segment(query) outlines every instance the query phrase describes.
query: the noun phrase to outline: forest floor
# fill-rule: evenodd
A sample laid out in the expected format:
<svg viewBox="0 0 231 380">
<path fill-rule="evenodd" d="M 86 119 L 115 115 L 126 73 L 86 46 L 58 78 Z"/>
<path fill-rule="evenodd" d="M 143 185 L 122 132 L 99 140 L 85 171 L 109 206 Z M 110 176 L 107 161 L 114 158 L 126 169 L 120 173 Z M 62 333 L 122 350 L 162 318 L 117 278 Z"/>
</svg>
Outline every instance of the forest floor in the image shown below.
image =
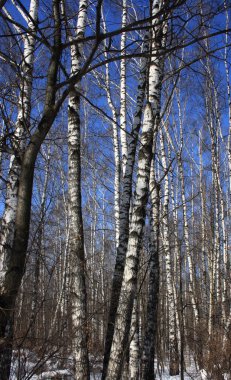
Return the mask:
<svg viewBox="0 0 231 380">
<path fill-rule="evenodd" d="M 184 373 L 184 380 L 207 380 L 207 377 L 204 377 L 195 367 L 195 365 L 191 365 Z M 180 375 L 174 376 L 170 376 L 168 371 L 166 367 L 161 374 L 156 374 L 156 380 L 179 380 L 181 379 Z M 91 375 L 91 380 L 99 380 L 101 379 L 101 375 L 99 374 L 92 375 L 94 374 Z"/>
<path fill-rule="evenodd" d="M 73 377 L 68 369 L 60 368 L 57 361 L 48 359 L 46 362 L 45 367 L 39 374 L 35 374 L 37 366 L 38 370 L 38 358 L 29 351 L 25 350 L 23 354 L 25 354 L 20 358 L 21 364 L 19 369 L 18 365 L 18 361 L 16 359 L 13 363 L 11 370 L 11 375 L 10 380 L 51 380 L 55 379 L 66 380 L 73 380 Z M 186 359 L 186 369 L 184 373 L 184 380 L 217 380 L 207 376 L 206 372 L 201 372 L 197 369 L 192 357 L 188 356 Z M 165 361 L 164 366 L 157 368 L 156 380 L 179 380 L 181 379 L 180 375 L 176 376 L 170 376 L 168 369 L 168 363 Z M 101 360 L 93 360 L 92 371 L 90 380 L 101 380 Z M 224 375 L 224 380 L 228 380 L 231 378 L 227 375 Z M 22 359 L 24 355 L 24 362 Z"/>
<path fill-rule="evenodd" d="M 35 375 L 29 376 L 25 375 L 25 378 L 23 375 L 22 379 L 41 380 L 56 379 L 58 378 L 71 380 L 72 378 L 69 371 L 65 369 L 58 369 L 56 370 L 46 371 L 41 373 L 40 375 Z M 206 380 L 206 378 L 201 377 L 200 373 L 192 366 L 184 373 L 184 380 Z M 159 375 L 157 375 L 156 380 L 180 380 L 180 376 L 170 376 L 166 368 L 163 373 Z M 101 375 L 98 371 L 98 373 L 91 374 L 91 380 L 99 380 L 101 379 Z M 11 380 L 18 380 L 18 376 L 12 374 Z M 56 377 L 59 376 L 61 377 Z"/>
<path fill-rule="evenodd" d="M 66 379 L 70 380 L 74 379 L 70 374 L 69 370 L 64 369 L 60 370 L 55 370 L 43 372 L 39 375 L 34 375 L 30 376 L 24 375 L 26 376 L 19 379 L 23 379 L 38 380 L 42 380 L 61 379 L 59 380 Z M 184 380 L 211 380 L 211 378 L 202 373 L 202 374 L 192 367 L 191 367 L 184 372 Z M 157 375 L 156 380 L 179 380 L 181 379 L 180 375 L 174 376 L 170 376 L 167 370 L 162 373 L 163 374 Z M 96 374 L 91 374 L 90 380 L 100 380 L 101 378 L 101 374 L 99 373 L 94 373 Z M 11 380 L 19 380 L 18 376 L 12 375 Z M 228 380 L 231 378 L 225 376 L 223 380 Z"/>
</svg>

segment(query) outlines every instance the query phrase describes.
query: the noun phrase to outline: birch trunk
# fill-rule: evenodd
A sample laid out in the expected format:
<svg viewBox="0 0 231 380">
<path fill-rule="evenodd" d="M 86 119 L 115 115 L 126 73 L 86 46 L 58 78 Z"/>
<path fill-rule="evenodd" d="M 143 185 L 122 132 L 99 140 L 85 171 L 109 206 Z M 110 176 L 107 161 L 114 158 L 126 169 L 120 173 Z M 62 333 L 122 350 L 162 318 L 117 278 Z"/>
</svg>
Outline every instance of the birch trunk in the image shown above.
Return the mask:
<svg viewBox="0 0 231 380">
<path fill-rule="evenodd" d="M 202 256 L 201 260 L 202 264 L 202 276 L 203 280 L 202 285 L 202 298 L 204 303 L 204 307 L 206 308 L 207 296 L 208 294 L 207 289 L 208 285 L 207 272 L 207 264 L 206 259 L 207 255 L 206 250 L 206 240 L 205 232 L 206 228 L 205 221 L 206 214 L 205 213 L 205 199 L 203 183 L 203 161 L 202 146 L 203 142 L 202 137 L 202 133 L 200 130 L 199 135 L 199 146 L 200 168 L 200 187 L 201 209 L 201 244 Z"/>
<path fill-rule="evenodd" d="M 178 162 L 179 175 L 181 186 L 181 195 L 182 201 L 183 215 L 184 237 L 185 241 L 186 259 L 188 263 L 189 271 L 189 291 L 190 299 L 192 303 L 193 314 L 194 316 L 195 326 L 197 326 L 199 321 L 199 311 L 195 293 L 196 289 L 194 268 L 192 254 L 190 250 L 189 228 L 188 224 L 187 213 L 187 209 L 185 191 L 185 181 L 183 169 L 182 155 L 183 139 L 183 123 L 182 118 L 181 105 L 178 97 L 178 109 L 180 129 L 180 137 L 181 141 L 179 150 L 177 154 Z"/>
<path fill-rule="evenodd" d="M 134 299 L 134 301 L 132 315 L 131 321 L 130 336 L 129 358 L 129 380 L 139 380 L 139 371 L 140 357 L 139 336 L 139 323 L 138 306 L 137 293 Z"/>
<path fill-rule="evenodd" d="M 168 304 L 169 326 L 169 370 L 170 376 L 175 376 L 179 374 L 179 361 L 178 346 L 175 328 L 176 324 L 175 314 L 176 314 L 174 294 L 174 288 L 172 272 L 172 264 L 170 248 L 169 233 L 169 222 L 168 218 L 169 212 L 169 185 L 168 174 L 167 174 L 164 181 L 163 208 L 162 225 L 163 223 L 163 243 L 165 255 L 166 277 L 167 292 Z M 164 173 L 167 173 L 167 166 L 163 135 L 161 130 L 160 136 L 161 152 L 161 156 Z"/>
<path fill-rule="evenodd" d="M 221 313 L 223 322 L 225 323 L 226 317 L 225 307 L 226 301 L 227 287 L 226 272 L 228 260 L 228 246 L 226 229 L 225 216 L 225 205 L 223 193 L 221 185 L 220 174 L 220 168 L 219 153 L 220 149 L 219 138 L 219 133 L 222 137 L 220 109 L 219 108 L 218 95 L 214 78 L 210 70 L 210 66 L 208 61 L 209 71 L 209 75 L 212 86 L 215 106 L 214 105 L 216 120 L 216 145 L 215 143 L 216 151 L 214 156 L 215 174 L 215 181 L 216 189 L 215 187 L 216 196 L 218 207 L 218 214 L 217 219 L 219 225 L 219 219 L 221 226 L 221 232 L 218 226 L 219 232 L 219 246 L 222 241 L 222 256 L 221 258 L 220 246 L 217 255 L 216 274 L 217 284 L 218 314 L 218 319 Z M 221 271 L 220 264 L 222 262 L 222 269 Z M 214 135 L 212 138 L 215 138 L 215 133 Z M 219 309 L 221 304 L 221 311 Z M 211 131 L 212 123 L 210 129 Z"/>
<path fill-rule="evenodd" d="M 226 313 L 227 291 L 227 276 L 228 254 L 228 241 L 226 228 L 225 213 L 225 204 L 223 192 L 221 184 L 220 173 L 220 169 L 219 152 L 220 148 L 219 141 L 219 132 L 222 133 L 221 128 L 221 118 L 219 108 L 218 100 L 218 96 L 215 84 L 213 79 L 213 84 L 215 101 L 215 105 L 217 128 L 217 151 L 215 164 L 216 166 L 216 171 L 217 193 L 219 209 L 219 220 L 220 218 L 222 236 L 220 239 L 222 242 L 222 257 L 218 256 L 217 265 L 217 270 L 219 297 L 219 303 L 221 303 L 221 311 L 217 312 L 221 314 L 223 323 L 227 322 L 226 321 Z"/>
<path fill-rule="evenodd" d="M 226 234 L 224 201 L 220 182 L 219 143 L 219 134 L 222 138 L 221 124 L 217 90 L 213 72 L 211 68 L 211 63 L 209 55 L 206 59 L 205 69 L 206 67 L 206 86 L 209 95 L 205 98 L 206 108 L 206 113 L 209 131 L 211 138 L 212 174 L 212 178 L 214 193 L 214 220 L 213 243 L 213 251 L 210 255 L 210 295 L 209 318 L 209 335 L 212 331 L 213 320 L 216 315 L 217 323 L 221 316 L 225 322 L 225 305 L 226 281 L 221 276 L 220 265 L 221 259 L 223 262 L 224 275 L 226 271 L 226 264 L 228 260 L 228 246 Z M 205 39 L 205 44 L 206 48 L 209 48 L 209 43 L 208 39 Z M 221 256 L 221 243 L 222 241 L 223 253 L 221 258 Z M 221 225 L 222 233 L 220 233 L 220 219 L 221 221 Z M 217 300 L 215 308 L 215 300 Z M 206 30 L 204 34 L 206 35 Z"/>
<path fill-rule="evenodd" d="M 145 209 L 147 201 L 149 180 L 151 159 L 152 157 L 152 149 L 154 122 L 155 121 L 150 103 L 148 103 L 145 108 L 142 134 L 141 135 L 141 147 L 139 152 L 137 180 L 130 226 L 129 236 L 125 267 L 118 308 L 115 323 L 115 328 L 106 378 L 112 380 L 120 380 L 124 360 L 123 353 L 128 340 L 132 313 L 133 303 L 137 281 L 137 275 L 139 259 L 139 248 L 142 235 L 145 218 Z"/>
<path fill-rule="evenodd" d="M 111 301 L 108 322 L 108 327 L 105 345 L 104 358 L 104 365 L 103 369 L 102 380 L 105 380 L 106 376 L 107 368 L 111 347 L 114 330 L 114 326 L 116 314 L 122 282 L 129 234 L 128 232 L 129 226 L 129 213 L 132 189 L 132 178 L 135 159 L 136 147 L 141 121 L 142 109 L 145 93 L 147 69 L 149 61 L 146 57 L 143 59 L 138 87 L 136 107 L 130 141 L 128 141 L 128 155 L 126 169 L 123 178 L 123 188 L 121 194 L 120 229 L 120 235 L 119 244 L 116 257 L 116 262 L 113 279 Z M 154 113 L 154 119 L 159 118 L 160 110 L 160 104 L 161 82 L 163 70 L 157 57 L 156 60 L 151 66 L 149 72 L 149 92 L 151 88 L 150 100 Z M 153 3 L 152 12 L 152 16 L 156 15 L 160 9 L 160 1 L 156 0 Z M 152 42 L 152 52 L 155 48 L 157 52 L 161 44 L 155 43 L 156 37 L 155 32 Z M 149 50 L 149 44 L 146 37 L 143 51 L 147 53 Z M 159 21 L 154 18 L 153 26 Z"/>
<path fill-rule="evenodd" d="M 196 325 L 197 324 L 199 320 L 199 316 L 198 307 L 195 295 L 194 271 L 192 257 L 190 249 L 189 234 L 189 230 L 187 216 L 187 210 L 185 192 L 185 185 L 183 169 L 181 154 L 178 154 L 179 176 L 180 176 L 181 188 L 181 192 L 183 211 L 184 233 L 185 242 L 186 254 L 187 259 L 189 268 L 189 289 L 195 321 Z"/>
<path fill-rule="evenodd" d="M 228 58 L 228 39 L 229 35 L 227 31 L 226 35 L 225 42 L 225 48 L 224 61 L 226 76 L 227 87 L 228 107 L 229 126 L 228 141 L 227 145 L 228 155 L 229 178 L 229 201 L 231 206 L 231 93 L 230 74 Z M 229 13 L 226 1 L 224 1 L 224 5 L 226 14 L 226 28 L 228 29 L 229 24 L 230 20 Z"/>
<path fill-rule="evenodd" d="M 228 33 L 226 33 L 226 38 L 225 55 L 225 59 L 224 59 L 226 75 L 227 87 L 227 93 L 229 109 L 228 118 L 229 116 L 229 127 L 227 147 L 228 155 L 228 162 L 229 182 L 229 189 L 228 200 L 227 204 L 229 205 L 229 210 L 228 214 L 230 218 L 231 216 L 231 95 L 230 74 L 228 62 Z M 230 258 L 228 255 L 226 267 L 225 269 L 226 271 L 225 285 L 224 283 L 225 289 L 224 293 L 225 299 L 225 303 L 227 314 L 227 322 L 229 319 L 228 314 L 230 313 L 229 302 L 228 300 L 230 295 L 230 284 L 229 280 L 230 272 Z M 230 18 L 229 17 L 226 1 L 224 2 L 226 13 L 226 27 L 228 27 Z"/>
<path fill-rule="evenodd" d="M 30 17 L 28 23 L 28 34 L 25 35 L 24 44 L 23 57 L 21 69 L 21 77 L 19 101 L 17 118 L 13 144 L 15 154 L 11 156 L 7 185 L 5 208 L 2 223 L 0 241 L 0 298 L 1 300 L 0 305 L 1 309 L 0 316 L 0 337 L 4 340 L 0 348 L 0 372 L 4 379 L 8 379 L 10 372 L 10 366 L 12 349 L 13 327 L 13 308 L 16 301 L 10 296 L 5 299 L 4 293 L 8 293 L 6 282 L 6 277 L 9 270 L 9 259 L 13 253 L 15 229 L 16 225 L 19 185 L 19 178 L 21 170 L 20 155 L 26 144 L 26 138 L 30 123 L 31 100 L 31 96 L 33 76 L 33 72 L 34 52 L 36 27 L 38 8 L 38 0 L 31 0 L 29 13 Z M 10 306 L 8 309 L 8 302 Z"/>
<path fill-rule="evenodd" d="M 121 71 L 120 77 L 121 75 L 120 87 L 121 93 L 120 120 L 120 124 L 121 142 L 122 164 L 122 169 L 123 175 L 125 174 L 127 158 L 127 146 L 126 123 L 126 59 L 121 59 L 121 63 L 120 67 Z M 127 0 L 123 0 L 122 9 L 122 23 L 121 27 L 123 28 L 126 26 L 127 20 Z M 126 32 L 123 32 L 121 36 L 121 50 L 122 54 L 126 54 Z"/>
<path fill-rule="evenodd" d="M 160 202 L 160 191 L 159 184 L 156 182 L 154 172 L 154 163 L 152 162 L 150 177 L 150 193 L 152 209 L 151 223 L 150 244 L 149 278 L 149 282 L 147 306 L 147 319 L 144 338 L 144 342 L 141 367 L 141 380 L 150 380 L 154 379 L 154 364 L 157 329 L 158 300 L 159 290 L 159 224 Z"/>
<path fill-rule="evenodd" d="M 112 114 L 113 123 L 112 128 L 113 126 L 113 137 L 114 159 L 115 165 L 114 188 L 114 201 L 115 223 L 115 231 L 116 249 L 119 245 L 120 223 L 120 174 L 121 170 L 120 157 L 120 146 L 118 129 L 117 124 L 117 112 L 114 104 L 112 98 L 110 88 L 110 83 L 109 64 L 105 64 L 106 74 L 106 88 L 107 98 L 108 104 Z M 105 47 L 105 51 L 104 55 L 106 60 L 108 59 L 108 55 Z M 106 29 L 104 25 L 105 32 Z"/>
<path fill-rule="evenodd" d="M 113 278 L 110 307 L 108 319 L 107 331 L 105 340 L 104 359 L 102 376 L 102 380 L 105 379 L 112 341 L 114 330 L 114 326 L 120 291 L 122 282 L 125 260 L 129 230 L 129 212 L 132 193 L 132 185 L 133 171 L 135 160 L 137 142 L 141 124 L 142 112 L 145 95 L 146 84 L 148 64 L 148 59 L 144 58 L 141 63 L 141 68 L 137 92 L 136 106 L 131 134 L 128 143 L 128 153 L 125 173 L 123 177 L 121 194 L 120 209 L 120 230 L 119 243 L 116 256 L 116 261 Z M 146 54 L 149 50 L 149 43 L 148 39 L 149 33 L 145 37 L 143 51 Z"/>
<path fill-rule="evenodd" d="M 184 325 L 184 320 L 181 321 L 181 316 L 179 310 L 179 304 L 178 299 L 183 295 L 179 294 L 178 289 L 180 288 L 181 276 L 180 269 L 181 253 L 178 240 L 179 240 L 178 233 L 178 224 L 179 226 L 178 215 L 176 205 L 178 201 L 177 194 L 175 198 L 174 183 L 173 176 L 173 172 L 174 171 L 170 170 L 170 180 L 171 198 L 173 219 L 174 229 L 174 294 L 176 313 L 176 320 L 177 338 L 180 346 L 182 347 L 182 336 L 181 332 L 182 324 Z M 168 143 L 169 159 L 169 163 L 171 159 L 170 154 L 170 147 Z M 178 182 L 176 185 L 176 195 L 178 191 Z"/>
<path fill-rule="evenodd" d="M 70 92 L 68 107 L 68 168 L 69 166 L 68 179 L 69 211 L 69 243 L 70 277 L 70 295 L 72 328 L 72 353 L 74 358 L 75 372 L 75 380 L 87 380 L 90 378 L 87 343 L 87 298 L 85 278 L 85 273 L 86 269 L 85 264 L 84 239 L 82 212 L 81 177 L 81 137 L 80 114 L 80 97 L 78 92 L 74 90 Z M 77 39 L 84 36 L 86 22 L 88 1 L 82 0 L 79 3 L 79 7 L 76 34 Z M 72 75 L 77 74 L 81 67 L 82 61 L 82 54 L 83 44 L 71 45 L 71 55 Z"/>
<path fill-rule="evenodd" d="M 212 172 L 213 195 L 214 203 L 214 217 L 213 240 L 213 248 L 210 254 L 209 266 L 210 288 L 209 311 L 209 324 L 208 328 L 210 338 L 212 333 L 215 314 L 215 304 L 217 307 L 219 302 L 220 294 L 219 277 L 218 269 L 220 254 L 220 246 L 219 223 L 219 193 L 218 184 L 217 161 L 217 141 L 211 114 L 211 109 L 209 106 L 208 102 L 206 102 L 206 107 L 208 127 L 210 132 L 211 140 L 211 150 Z M 215 300 L 217 300 L 217 305 L 216 305 Z"/>
<path fill-rule="evenodd" d="M 28 28 L 29 34 L 25 36 L 24 41 L 23 61 L 21 68 L 21 79 L 17 118 L 13 144 L 16 154 L 11 156 L 7 185 L 7 189 L 5 209 L 2 221 L 0 253 L 0 282 L 2 281 L 5 271 L 5 262 L 8 250 L 12 249 L 13 239 L 15 227 L 15 222 L 17 205 L 20 168 L 21 167 L 19 153 L 26 145 L 26 138 L 30 123 L 31 98 L 33 75 L 34 48 L 35 44 L 35 31 L 37 19 L 38 7 L 38 0 L 31 0 L 29 13 L 31 18 L 28 23 Z"/>
</svg>

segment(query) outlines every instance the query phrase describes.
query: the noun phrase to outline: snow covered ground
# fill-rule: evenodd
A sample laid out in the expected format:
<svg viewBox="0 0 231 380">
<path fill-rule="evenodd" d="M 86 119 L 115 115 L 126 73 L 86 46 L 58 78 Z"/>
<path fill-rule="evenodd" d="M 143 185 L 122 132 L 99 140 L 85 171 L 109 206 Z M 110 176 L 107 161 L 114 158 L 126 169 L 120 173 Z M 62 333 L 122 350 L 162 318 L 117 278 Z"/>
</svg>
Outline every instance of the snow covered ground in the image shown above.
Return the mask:
<svg viewBox="0 0 231 380">
<path fill-rule="evenodd" d="M 57 376 L 60 376 L 60 379 L 65 379 L 72 380 L 71 372 L 68 371 L 70 370 L 65 369 L 61 369 L 59 370 L 54 370 L 42 372 L 40 375 L 32 375 L 31 377 L 26 375 L 22 378 L 24 379 L 39 380 L 44 380 L 57 379 Z M 187 380 L 207 380 L 207 377 L 203 377 L 195 370 L 196 369 L 192 367 L 186 371 L 184 375 L 184 379 Z M 167 370 L 166 370 L 161 374 L 157 376 L 156 380 L 180 380 L 180 376 L 172 376 L 170 377 Z M 92 372 L 90 380 L 100 380 L 101 378 L 101 373 L 97 373 L 93 374 Z M 16 380 L 18 376 L 12 374 L 11 380 Z"/>
<path fill-rule="evenodd" d="M 56 379 L 65 380 L 73 380 L 74 378 L 72 375 L 71 370 L 64 368 L 60 368 L 60 364 L 57 358 L 53 357 L 46 360 L 43 368 L 38 366 L 38 359 L 34 353 L 33 353 L 26 350 L 20 353 L 20 369 L 18 366 L 18 362 L 15 354 L 13 363 L 11 371 L 11 376 L 10 380 L 58 380 Z M 199 371 L 196 367 L 193 359 L 188 356 L 186 362 L 186 370 L 184 374 L 184 380 L 216 380 L 207 375 L 205 371 Z M 101 360 L 98 358 L 91 358 L 92 367 L 91 380 L 101 380 Z M 168 372 L 168 366 L 166 362 L 164 368 L 157 370 L 156 380 L 180 380 L 180 375 L 176 376 L 170 376 Z M 223 380 L 231 380 L 231 378 L 229 375 L 225 375 Z M 71 364 L 71 357 L 70 360 L 68 359 L 69 364 Z"/>
<path fill-rule="evenodd" d="M 58 370 L 54 371 L 49 371 L 43 372 L 39 375 L 26 376 L 22 378 L 24 379 L 37 380 L 48 380 L 60 378 L 58 379 L 63 380 L 70 380 L 74 379 L 68 370 Z M 191 368 L 191 370 L 187 370 L 184 374 L 184 380 L 212 380 L 211 378 L 207 376 L 205 372 L 200 373 L 196 371 Z M 176 376 L 170 376 L 167 371 L 164 371 L 161 375 L 157 375 L 156 380 L 180 380 L 180 375 Z M 96 373 L 97 374 L 91 374 L 90 380 L 99 380 L 101 379 L 101 375 Z M 229 375 L 225 375 L 224 380 L 228 380 L 230 379 Z M 14 376 L 12 376 L 11 380 L 18 380 L 18 377 Z"/>
<path fill-rule="evenodd" d="M 184 373 L 184 380 L 203 380 L 199 372 L 197 372 L 195 368 L 191 367 L 185 372 Z M 157 374 L 156 380 L 180 380 L 180 375 L 176 376 L 170 376 L 167 370 L 166 368 L 164 372 L 160 375 L 158 376 Z"/>
</svg>

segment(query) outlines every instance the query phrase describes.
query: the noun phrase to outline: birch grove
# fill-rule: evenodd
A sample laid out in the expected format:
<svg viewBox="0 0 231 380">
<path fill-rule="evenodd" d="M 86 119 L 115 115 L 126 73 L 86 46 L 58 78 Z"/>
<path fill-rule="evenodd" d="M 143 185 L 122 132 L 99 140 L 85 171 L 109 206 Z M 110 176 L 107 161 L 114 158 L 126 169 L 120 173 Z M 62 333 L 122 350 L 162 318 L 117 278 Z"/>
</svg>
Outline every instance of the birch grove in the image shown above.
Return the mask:
<svg viewBox="0 0 231 380">
<path fill-rule="evenodd" d="M 231 1 L 152 0 L 148 2 L 133 0 L 114 1 L 60 0 L 37 1 L 0 0 L 0 214 L 0 380 L 29 379 L 57 379 L 148 380 L 165 378 L 225 380 L 231 376 L 230 256 L 231 206 L 231 174 L 230 15 Z"/>
</svg>

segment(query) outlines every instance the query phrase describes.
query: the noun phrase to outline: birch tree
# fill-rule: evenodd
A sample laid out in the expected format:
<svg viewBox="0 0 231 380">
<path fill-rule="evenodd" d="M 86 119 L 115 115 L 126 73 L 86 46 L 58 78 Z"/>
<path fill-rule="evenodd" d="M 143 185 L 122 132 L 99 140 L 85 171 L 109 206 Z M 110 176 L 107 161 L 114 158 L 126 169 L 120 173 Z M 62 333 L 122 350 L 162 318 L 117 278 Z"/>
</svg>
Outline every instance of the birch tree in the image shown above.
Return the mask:
<svg viewBox="0 0 231 380">
<path fill-rule="evenodd" d="M 88 379 L 102 357 L 104 352 L 103 379 L 151 379 L 155 377 L 154 358 L 160 371 L 170 356 L 170 374 L 178 372 L 178 343 L 181 350 L 181 378 L 184 370 L 184 353 L 188 357 L 196 350 L 195 361 L 213 378 L 224 376 L 224 370 L 229 371 L 229 279 L 230 177 L 228 116 L 229 86 L 229 22 L 227 13 L 226 27 L 219 29 L 217 21 L 224 20 L 229 8 L 228 2 L 206 3 L 201 16 L 200 4 L 183 0 L 172 2 L 152 0 L 150 13 L 145 4 L 138 1 L 104 4 L 105 20 L 101 16 L 102 0 L 95 3 L 51 0 L 41 4 L 36 15 L 36 0 L 26 1 L 0 2 L 0 32 L 2 40 L 0 51 L 0 111 L 2 118 L 0 135 L 1 185 L 1 238 L 0 259 L 2 284 L 0 295 L 0 338 L 1 364 L 7 380 L 12 346 L 20 364 L 16 376 L 32 376 L 32 369 L 27 372 L 26 361 L 36 354 L 38 358 L 33 371 L 42 378 L 51 364 L 66 366 L 71 372 L 70 355 L 74 358 L 74 378 Z M 61 151 L 47 168 L 40 157 L 47 142 Z M 35 230 L 45 213 L 47 217 L 36 235 Z M 165 56 L 172 57 L 171 65 L 166 61 L 166 72 L 163 80 Z M 33 263 L 36 247 L 41 259 Z M 16 297 L 25 271 L 24 280 L 16 303 Z M 177 164 L 171 166 L 171 158 L 175 155 Z M 33 345 L 32 337 L 40 338 Z M 41 184 L 45 185 L 40 199 Z M 183 103 L 186 111 L 182 116 Z"/>
<path fill-rule="evenodd" d="M 121 77 L 120 82 L 121 96 L 120 103 L 121 101 L 120 112 L 120 119 L 121 139 L 121 143 L 122 163 L 122 167 L 123 175 L 125 174 L 127 157 L 127 137 L 126 130 L 127 126 L 126 119 L 126 68 L 126 59 L 121 59 L 120 70 L 121 68 Z M 122 28 L 126 27 L 127 19 L 127 0 L 123 0 L 122 5 Z M 126 34 L 124 31 L 121 35 L 121 49 L 122 53 L 126 53 Z"/>
<path fill-rule="evenodd" d="M 87 306 L 85 276 L 85 263 L 84 242 L 82 212 L 81 181 L 81 136 L 80 113 L 80 85 L 78 84 L 70 93 L 68 107 L 68 152 L 69 158 L 68 162 L 69 168 L 68 186 L 69 198 L 69 221 L 70 229 L 69 236 L 70 274 L 70 293 L 71 311 L 73 335 L 72 342 L 72 351 L 75 362 L 75 378 L 80 380 L 89 379 L 89 369 L 87 343 Z M 77 39 L 83 38 L 85 30 L 88 2 L 85 0 L 79 2 L 78 18 L 76 30 L 76 35 Z M 82 64 L 83 58 L 83 45 L 79 43 L 77 48 L 75 44 L 71 46 L 71 55 L 72 75 L 77 74 Z"/>
<path fill-rule="evenodd" d="M 165 255 L 166 276 L 167 288 L 168 316 L 169 314 L 169 372 L 171 376 L 179 375 L 179 361 L 178 344 L 176 334 L 176 314 L 174 293 L 174 289 L 172 267 L 172 263 L 170 246 L 169 235 L 169 218 L 168 220 L 169 212 L 169 185 L 168 174 L 167 174 L 164 181 L 164 191 L 162 223 L 163 225 L 163 244 Z M 163 169 L 165 173 L 167 173 L 167 163 L 165 151 L 164 140 L 162 130 L 160 133 L 161 155 L 163 165 Z"/>
<path fill-rule="evenodd" d="M 150 194 L 152 207 L 151 222 L 150 250 L 149 269 L 148 291 L 147 312 L 147 324 L 145 330 L 141 367 L 141 380 L 148 379 L 154 379 L 154 364 L 157 333 L 158 300 L 159 296 L 159 235 L 160 221 L 159 217 L 160 211 L 160 186 L 155 177 L 154 166 L 154 162 L 152 162 L 150 176 Z"/>
<path fill-rule="evenodd" d="M 38 9 L 38 0 L 31 0 L 30 4 L 29 17 L 26 19 L 28 23 L 28 33 L 24 37 L 24 42 L 22 62 L 20 67 L 21 73 L 19 92 L 19 99 L 13 144 L 14 152 L 11 157 L 7 185 L 7 192 L 5 205 L 5 209 L 2 222 L 0 252 L 0 271 L 1 291 L 3 298 L 2 312 L 0 318 L 2 320 L 1 327 L 1 335 L 7 342 L 6 347 L 0 349 L 0 371 L 6 379 L 9 375 L 9 371 L 12 345 L 13 323 L 11 319 L 7 320 L 5 316 L 5 303 L 4 299 L 6 275 L 9 270 L 9 258 L 12 254 L 15 230 L 15 224 L 18 200 L 19 182 L 19 178 L 21 170 L 21 161 L 20 152 L 25 148 L 26 142 L 30 128 L 31 100 L 32 87 L 35 40 L 36 28 Z"/>
<path fill-rule="evenodd" d="M 147 192 L 149 181 L 150 167 L 152 152 L 153 126 L 153 117 L 151 105 L 148 103 L 145 108 L 143 127 L 141 138 L 141 147 L 139 153 L 136 191 L 133 203 L 132 216 L 130 226 L 129 236 L 125 267 L 118 308 L 115 324 L 114 336 L 113 339 L 107 373 L 107 378 L 112 380 L 116 379 L 120 379 L 124 359 L 123 354 L 129 336 L 130 324 L 136 285 L 139 259 L 139 252 L 140 240 L 142 236 L 145 214 L 145 208 L 148 194 Z"/>
<path fill-rule="evenodd" d="M 122 281 L 128 239 L 129 227 L 129 214 L 132 192 L 132 188 L 133 170 L 135 162 L 136 148 L 141 124 L 143 107 L 145 96 L 148 62 L 148 58 L 146 57 L 142 59 L 136 100 L 136 108 L 134 114 L 133 124 L 131 134 L 128 143 L 128 155 L 125 173 L 123 177 L 122 183 L 120 207 L 120 229 L 119 244 L 117 250 L 116 261 L 112 285 L 110 309 L 108 319 L 108 325 L 105 343 L 104 360 L 104 366 L 102 376 L 102 380 L 105 378 L 107 369 L 113 335 L 115 318 Z M 143 53 L 146 54 L 149 49 L 149 43 L 148 39 L 149 33 L 147 33 L 144 40 Z"/>
<path fill-rule="evenodd" d="M 115 226 L 115 233 L 116 249 L 119 244 L 120 222 L 119 213 L 120 215 L 120 188 L 121 168 L 120 155 L 121 157 L 120 150 L 120 143 L 118 127 L 118 113 L 116 109 L 115 105 L 113 101 L 110 86 L 110 80 L 109 65 L 110 64 L 106 63 L 105 68 L 106 74 L 105 72 L 106 79 L 105 77 L 106 86 L 107 100 L 112 114 L 112 118 L 113 138 L 114 156 L 115 166 L 114 189 L 114 194 Z M 105 42 L 105 58 L 108 59 L 108 54 L 106 50 L 106 40 Z M 104 29 L 106 32 L 105 20 L 104 22 Z M 125 142 L 123 140 L 123 144 L 126 143 L 126 139 Z M 123 75 L 123 81 L 124 79 L 124 73 Z M 122 115 L 124 111 L 124 107 L 122 113 Z M 124 133 L 126 135 L 125 130 Z M 122 136 L 122 131 L 121 134 Z"/>
</svg>

